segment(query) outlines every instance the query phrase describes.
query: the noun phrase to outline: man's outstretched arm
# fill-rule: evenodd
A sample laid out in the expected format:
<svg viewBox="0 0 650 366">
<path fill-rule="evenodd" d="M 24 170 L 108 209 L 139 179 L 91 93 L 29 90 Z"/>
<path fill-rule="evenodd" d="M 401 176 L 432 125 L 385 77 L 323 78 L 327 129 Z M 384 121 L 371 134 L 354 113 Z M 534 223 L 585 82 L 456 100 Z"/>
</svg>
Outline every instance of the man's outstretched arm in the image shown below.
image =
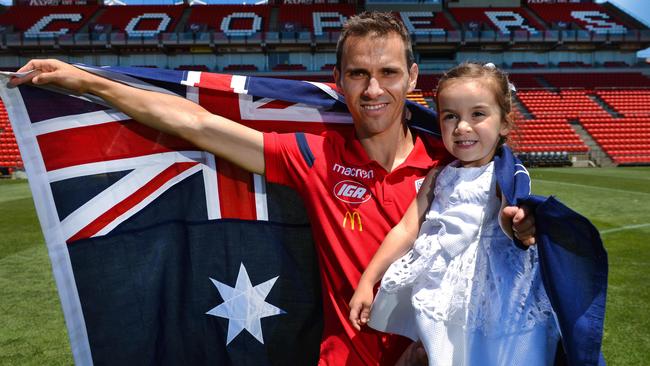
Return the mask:
<svg viewBox="0 0 650 366">
<path fill-rule="evenodd" d="M 263 150 L 263 136 L 260 132 L 209 112 L 199 105 L 181 97 L 139 89 L 92 74 L 58 60 L 32 60 L 22 67 L 19 72 L 37 70 L 21 78 L 13 78 L 10 84 L 17 85 L 28 82 L 38 85 L 51 84 L 79 94 L 88 93 L 96 95 L 139 122 L 156 129 L 182 138 L 199 147 L 254 173 L 263 174 L 265 169 Z"/>
</svg>

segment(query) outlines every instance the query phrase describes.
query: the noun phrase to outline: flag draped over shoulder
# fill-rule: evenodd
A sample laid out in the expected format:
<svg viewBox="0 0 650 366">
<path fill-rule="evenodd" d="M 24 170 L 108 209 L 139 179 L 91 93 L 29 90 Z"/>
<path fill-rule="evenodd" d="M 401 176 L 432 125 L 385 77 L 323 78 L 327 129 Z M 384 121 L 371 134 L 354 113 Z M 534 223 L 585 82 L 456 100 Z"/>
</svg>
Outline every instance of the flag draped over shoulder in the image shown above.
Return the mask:
<svg viewBox="0 0 650 366">
<path fill-rule="evenodd" d="M 322 308 L 319 273 L 309 224 L 304 208 L 294 192 L 284 187 L 266 183 L 262 176 L 250 174 L 183 141 L 141 125 L 96 97 L 69 95 L 53 89 L 25 86 L 1 89 L 21 151 L 49 251 L 76 364 L 237 365 L 305 365 L 317 363 L 322 327 Z M 86 68 L 91 71 L 140 88 L 179 95 L 199 103 L 207 109 L 260 130 L 319 132 L 326 128 L 351 128 L 351 119 L 337 91 L 325 84 L 203 73 L 126 68 L 122 69 Z"/>
<path fill-rule="evenodd" d="M 11 88 L 1 85 L 0 90 L 20 148 L 53 267 L 76 364 L 113 364 L 316 365 L 322 328 L 322 311 L 319 274 L 309 223 L 302 204 L 293 190 L 266 182 L 262 176 L 250 174 L 182 140 L 145 127 L 92 95 L 74 96 L 54 89 L 25 86 Z M 319 133 L 325 129 L 350 129 L 352 123 L 343 99 L 330 84 L 207 73 L 128 68 L 82 68 L 133 86 L 188 98 L 212 112 L 262 131 Z M 541 239 L 540 256 L 545 286 L 556 311 L 571 365 L 599 356 L 602 335 L 607 267 L 606 255 L 594 227 L 578 215 L 558 226 L 557 201 L 530 198 L 516 175 L 499 182 L 509 201 L 534 204 Z M 434 128 L 432 112 L 410 103 L 412 128 Z M 495 161 L 516 172 L 514 157 Z"/>
<path fill-rule="evenodd" d="M 531 195 L 530 178 L 525 168 L 506 146 L 495 157 L 495 173 L 500 188 L 509 204 L 525 205 L 533 209 L 536 222 L 536 235 L 542 279 L 545 289 L 555 313 L 562 339 L 564 357 L 568 365 L 604 365 L 605 361 L 601 352 L 607 288 L 608 258 L 598 231 L 587 219 L 564 205 L 553 197 L 544 197 Z"/>
</svg>

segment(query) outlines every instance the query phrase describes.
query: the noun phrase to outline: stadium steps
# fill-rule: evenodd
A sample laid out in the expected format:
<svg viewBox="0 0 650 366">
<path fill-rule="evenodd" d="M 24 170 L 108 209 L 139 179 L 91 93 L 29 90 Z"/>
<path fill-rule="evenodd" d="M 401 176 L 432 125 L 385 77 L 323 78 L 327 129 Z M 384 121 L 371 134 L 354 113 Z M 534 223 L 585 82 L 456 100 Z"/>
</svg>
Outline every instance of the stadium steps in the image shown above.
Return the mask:
<svg viewBox="0 0 650 366">
<path fill-rule="evenodd" d="M 549 83 L 543 76 L 539 75 L 537 75 L 536 77 L 535 75 L 535 80 L 546 89 L 550 90 L 556 93 L 560 92 L 559 91 L 559 88 L 556 87 Z"/>
<path fill-rule="evenodd" d="M 278 25 L 279 13 L 280 9 L 278 7 L 274 7 L 270 10 L 268 22 L 269 31 L 278 31 Z"/>
<path fill-rule="evenodd" d="M 83 33 L 81 32 L 87 33 L 91 24 L 95 24 L 97 23 L 97 19 L 99 19 L 105 11 L 106 9 L 102 8 L 98 8 L 100 9 L 95 13 L 92 16 L 79 30 L 78 33 Z"/>
<path fill-rule="evenodd" d="M 454 30 L 458 30 L 462 29 L 462 27 L 451 14 L 447 9 L 443 8 L 442 11 L 441 11 L 444 16 L 449 22 L 449 23 L 453 25 L 454 29 Z"/>
<path fill-rule="evenodd" d="M 524 118 L 528 120 L 537 118 L 534 115 L 525 105 L 519 98 L 516 94 L 517 93 L 512 93 L 515 102 L 514 105 L 519 111 Z"/>
<path fill-rule="evenodd" d="M 593 100 L 597 103 L 614 118 L 619 118 L 623 117 L 623 115 L 619 113 L 599 96 L 595 94 L 587 94 L 588 97 Z"/>
<path fill-rule="evenodd" d="M 533 11 L 526 6 L 524 2 L 522 2 L 522 8 L 521 6 L 522 11 L 526 13 L 526 15 L 533 19 L 540 24 L 544 26 L 544 30 L 548 29 L 552 29 L 551 28 L 548 23 L 547 23 Z"/>
<path fill-rule="evenodd" d="M 183 12 L 179 21 L 177 25 L 174 30 L 176 32 L 182 32 L 186 29 L 186 25 L 190 16 L 191 16 L 192 11 L 192 7 L 187 7 Z"/>
<path fill-rule="evenodd" d="M 584 128 L 579 122 L 578 120 L 573 120 L 568 123 L 574 131 L 575 131 L 588 147 L 590 152 L 591 157 L 594 161 L 597 166 L 606 167 L 612 167 L 616 166 L 608 155 L 593 138 Z"/>
</svg>

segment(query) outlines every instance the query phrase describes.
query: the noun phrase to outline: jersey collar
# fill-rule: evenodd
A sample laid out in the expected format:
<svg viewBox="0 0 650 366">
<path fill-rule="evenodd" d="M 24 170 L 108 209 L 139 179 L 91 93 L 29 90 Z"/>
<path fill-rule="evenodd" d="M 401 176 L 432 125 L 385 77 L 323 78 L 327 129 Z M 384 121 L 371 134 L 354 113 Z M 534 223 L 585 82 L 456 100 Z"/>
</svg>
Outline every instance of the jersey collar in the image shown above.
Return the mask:
<svg viewBox="0 0 650 366">
<path fill-rule="evenodd" d="M 441 145 L 441 142 L 434 136 L 411 129 L 411 133 L 415 136 L 414 146 L 407 158 L 402 164 L 393 171 L 394 172 L 403 168 L 407 167 L 423 169 L 430 169 L 434 164 L 433 158 L 442 159 L 442 156 L 430 156 L 426 144 L 434 145 Z M 343 155 L 343 160 L 350 165 L 361 166 L 368 166 L 373 165 L 384 170 L 376 161 L 370 159 L 362 145 L 356 136 L 352 128 L 351 132 L 345 136 L 345 152 Z M 439 149 L 432 149 L 433 152 Z"/>
</svg>

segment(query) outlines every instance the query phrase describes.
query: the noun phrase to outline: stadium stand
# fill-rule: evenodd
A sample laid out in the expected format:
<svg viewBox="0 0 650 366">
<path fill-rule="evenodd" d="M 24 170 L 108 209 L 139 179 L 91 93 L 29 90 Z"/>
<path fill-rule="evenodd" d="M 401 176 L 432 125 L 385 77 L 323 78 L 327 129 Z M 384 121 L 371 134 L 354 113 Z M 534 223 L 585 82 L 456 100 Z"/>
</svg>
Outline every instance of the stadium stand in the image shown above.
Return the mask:
<svg viewBox="0 0 650 366">
<path fill-rule="evenodd" d="M 628 117 L 619 119 L 603 118 L 589 118 L 582 121 L 583 126 L 600 146 L 612 159 L 616 164 L 638 164 L 643 163 L 647 164 L 650 160 L 650 118 L 646 117 Z"/>
<path fill-rule="evenodd" d="M 581 89 L 572 90 L 568 89 L 556 93 L 546 90 L 532 90 L 520 91 L 516 94 L 528 110 L 537 118 L 555 118 L 562 117 L 572 119 L 577 119 L 587 117 L 610 117 L 610 115 L 597 103 L 588 96 L 586 91 Z"/>
<path fill-rule="evenodd" d="M 322 66 L 321 67 L 321 71 L 332 71 L 336 66 L 336 64 L 328 63 L 330 64 L 325 64 Z"/>
<path fill-rule="evenodd" d="M 450 12 L 456 20 L 465 29 L 476 31 L 489 29 L 505 33 L 509 33 L 515 30 L 524 30 L 532 33 L 536 33 L 545 29 L 545 27 L 527 14 L 522 8 L 451 8 Z"/>
<path fill-rule="evenodd" d="M 533 3 L 528 5 L 536 14 L 554 29 L 581 29 L 595 32 L 599 34 L 614 33 L 626 33 L 631 27 L 621 20 L 609 13 L 606 8 L 599 4 L 593 3 L 563 3 L 545 4 Z"/>
<path fill-rule="evenodd" d="M 21 159 L 17 143 L 4 105 L 0 100 L 0 168 L 20 168 L 24 167 Z M 5 169 L 8 173 L 10 169 Z"/>
<path fill-rule="evenodd" d="M 207 72 L 211 71 L 209 67 L 206 65 L 179 65 L 179 66 L 174 69 L 177 70 L 196 71 L 203 71 Z"/>
<path fill-rule="evenodd" d="M 257 66 L 250 64 L 231 64 L 223 68 L 224 73 L 225 72 L 235 72 L 239 71 L 246 72 L 251 72 L 258 71 L 258 70 Z"/>
<path fill-rule="evenodd" d="M 646 76 L 640 73 L 624 72 L 620 73 L 598 72 L 590 72 L 588 73 L 549 73 L 543 74 L 543 78 L 555 87 L 566 88 L 579 87 L 592 89 L 596 87 L 646 87 L 650 86 L 650 79 Z"/>
<path fill-rule="evenodd" d="M 274 71 L 306 71 L 307 69 L 304 65 L 300 64 L 278 64 L 271 69 Z"/>
<path fill-rule="evenodd" d="M 604 67 L 611 67 L 613 68 L 620 67 L 624 68 L 629 66 L 626 62 L 620 61 L 605 61 L 603 64 Z"/>
<path fill-rule="evenodd" d="M 256 32 L 269 30 L 267 19 L 269 19 L 270 7 L 266 5 L 206 5 L 191 7 L 191 11 L 186 24 L 186 28 L 197 27 L 225 33 L 230 36 L 249 36 Z"/>
<path fill-rule="evenodd" d="M 111 29 L 126 33 L 128 36 L 137 37 L 152 37 L 157 35 L 162 32 L 170 32 L 174 30 L 185 8 L 184 6 L 159 5 L 132 5 L 134 6 L 118 7 L 114 6 L 106 7 L 96 20 L 95 23 L 109 26 Z"/>
<path fill-rule="evenodd" d="M 407 99 L 426 107 L 430 107 L 429 103 L 426 101 L 424 95 L 423 95 L 421 90 L 415 90 L 412 92 L 407 94 Z"/>
<path fill-rule="evenodd" d="M 511 73 L 509 76 L 510 80 L 515 86 L 517 89 L 526 88 L 543 88 L 543 86 L 539 80 L 540 76 L 537 74 L 517 74 Z"/>
<path fill-rule="evenodd" d="M 596 93 L 600 98 L 617 112 L 626 117 L 650 117 L 650 89 L 610 90 L 597 90 Z"/>
<path fill-rule="evenodd" d="M 435 34 L 439 35 L 445 31 L 452 31 L 457 29 L 449 20 L 444 12 L 410 11 L 406 12 L 394 12 L 395 16 L 401 19 L 409 30 L 412 33 L 416 35 L 426 33 Z"/>
<path fill-rule="evenodd" d="M 350 4 L 296 4 L 296 5 L 281 7 L 279 10 L 278 23 L 278 31 L 283 32 L 293 32 L 308 31 L 312 32 L 317 36 L 321 35 L 325 32 L 339 31 L 341 26 L 344 21 L 355 13 L 355 7 Z"/>
<path fill-rule="evenodd" d="M 97 12 L 99 7 L 95 5 L 48 6 L 35 7 L 31 6 L 20 5 L 9 7 L 5 13 L 0 14 L 0 25 L 11 27 L 15 31 L 22 32 L 26 38 L 43 37 L 49 36 L 52 37 L 63 34 L 76 32 L 89 21 L 93 14 Z"/>
<path fill-rule="evenodd" d="M 543 68 L 547 66 L 536 62 L 514 62 L 511 64 L 511 68 L 516 69 L 536 68 Z"/>
</svg>

